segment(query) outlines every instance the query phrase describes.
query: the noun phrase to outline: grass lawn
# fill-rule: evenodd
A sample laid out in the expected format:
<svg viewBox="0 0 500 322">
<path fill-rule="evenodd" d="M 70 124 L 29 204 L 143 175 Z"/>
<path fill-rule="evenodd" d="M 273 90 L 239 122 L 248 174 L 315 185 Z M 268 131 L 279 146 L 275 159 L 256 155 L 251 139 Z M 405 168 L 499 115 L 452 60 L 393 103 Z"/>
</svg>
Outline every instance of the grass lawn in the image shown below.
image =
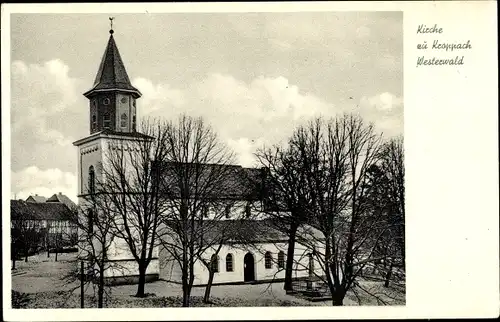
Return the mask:
<svg viewBox="0 0 500 322">
<path fill-rule="evenodd" d="M 12 270 L 12 289 L 17 292 L 13 296 L 13 305 L 17 307 L 30 308 L 80 308 L 80 290 L 78 281 L 67 281 L 62 278 L 68 274 L 77 266 L 75 253 L 58 255 L 58 262 L 54 261 L 54 254 L 48 259 L 46 253 L 30 257 L 28 262 L 16 262 L 16 270 Z M 331 306 L 331 301 L 310 302 L 300 297 L 286 294 L 283 288 L 283 283 L 274 283 L 270 284 L 240 285 L 227 285 L 213 286 L 211 293 L 212 304 L 204 304 L 201 300 L 205 291 L 205 287 L 193 287 L 191 302 L 192 306 L 241 307 L 246 306 Z M 105 307 L 120 308 L 147 307 L 178 307 L 182 305 L 182 290 L 180 285 L 161 281 L 146 284 L 147 297 L 141 299 L 133 296 L 136 292 L 137 285 L 123 285 L 106 288 L 107 293 Z M 385 289 L 380 281 L 362 281 L 363 288 L 383 299 L 383 303 L 364 292 L 360 290 L 357 298 L 353 292 L 349 292 L 344 300 L 344 305 L 359 305 L 358 296 L 362 305 L 405 305 L 404 288 L 391 287 Z M 97 290 L 90 282 L 85 287 L 85 307 L 96 307 L 95 295 Z"/>
</svg>

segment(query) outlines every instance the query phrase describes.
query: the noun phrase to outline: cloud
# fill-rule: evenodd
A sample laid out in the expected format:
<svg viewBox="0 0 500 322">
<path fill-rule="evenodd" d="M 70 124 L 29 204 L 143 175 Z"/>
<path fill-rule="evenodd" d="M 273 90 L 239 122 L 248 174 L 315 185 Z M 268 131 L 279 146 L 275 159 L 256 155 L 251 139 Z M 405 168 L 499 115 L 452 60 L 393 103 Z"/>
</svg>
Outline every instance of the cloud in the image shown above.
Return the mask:
<svg viewBox="0 0 500 322">
<path fill-rule="evenodd" d="M 392 94 L 387 92 L 386 92 L 370 97 L 363 97 L 361 100 L 361 104 L 371 106 L 377 109 L 385 111 L 394 109 L 402 105 L 403 99 Z"/>
<path fill-rule="evenodd" d="M 297 85 L 291 84 L 284 76 L 268 77 L 260 76 L 247 83 L 232 76 L 219 73 L 212 73 L 200 82 L 193 83 L 184 91 L 165 85 L 157 85 L 146 79 L 140 81 L 146 85 L 146 92 L 155 89 L 154 97 L 163 98 L 157 101 L 154 114 L 171 120 L 175 114 L 184 112 L 190 115 L 203 117 L 212 125 L 223 141 L 227 143 L 237 153 L 240 164 L 251 164 L 253 159 L 253 151 L 265 142 L 271 144 L 276 143 L 286 138 L 290 134 L 294 127 L 319 114 L 326 115 L 333 115 L 338 109 L 332 104 L 328 103 L 309 93 L 302 93 Z M 144 106 L 151 103 L 142 101 L 139 106 Z M 140 91 L 145 90 L 137 84 Z"/>
<path fill-rule="evenodd" d="M 389 92 L 382 92 L 382 93 L 369 97 L 362 97 L 359 105 L 361 114 L 366 121 L 374 123 L 374 124 L 378 130 L 384 133 L 384 135 L 389 137 L 403 134 L 403 130 L 404 124 L 403 125 L 404 110 L 403 97 L 399 97 Z"/>
<path fill-rule="evenodd" d="M 132 83 L 135 87 L 139 89 L 143 95 L 140 101 L 140 104 L 138 108 L 138 114 L 146 116 L 154 116 L 158 110 L 172 109 L 173 110 L 178 109 L 184 105 L 185 101 L 184 94 L 181 90 L 172 88 L 169 84 L 153 84 L 153 82 L 143 77 L 138 77 L 133 80 Z"/>
<path fill-rule="evenodd" d="M 243 137 L 238 139 L 228 139 L 228 146 L 234 151 L 238 158 L 238 163 L 245 167 L 249 167 L 256 166 L 256 160 L 254 156 L 254 152 L 255 152 L 257 148 L 261 147 L 265 141 L 262 137 L 254 140 L 252 140 Z"/>
<path fill-rule="evenodd" d="M 16 172 L 12 171 L 11 173 L 12 187 L 12 198 L 25 199 L 30 195 L 37 194 L 48 198 L 54 194 L 60 192 L 66 195 L 75 202 L 77 202 L 77 178 L 74 173 L 68 172 L 64 172 L 57 168 L 42 170 L 36 166 L 31 166 Z"/>
<path fill-rule="evenodd" d="M 88 104 L 81 94 L 84 90 L 82 80 L 70 76 L 70 69 L 64 62 L 58 59 L 54 59 L 40 64 L 29 64 L 18 60 L 11 63 L 11 140 L 16 143 L 12 145 L 12 169 L 16 170 L 33 165 L 32 160 L 37 159 L 37 165 L 43 168 L 58 167 L 67 170 L 76 168 L 71 161 L 54 157 L 58 155 L 76 154 L 74 147 L 70 144 L 86 125 Z"/>
</svg>

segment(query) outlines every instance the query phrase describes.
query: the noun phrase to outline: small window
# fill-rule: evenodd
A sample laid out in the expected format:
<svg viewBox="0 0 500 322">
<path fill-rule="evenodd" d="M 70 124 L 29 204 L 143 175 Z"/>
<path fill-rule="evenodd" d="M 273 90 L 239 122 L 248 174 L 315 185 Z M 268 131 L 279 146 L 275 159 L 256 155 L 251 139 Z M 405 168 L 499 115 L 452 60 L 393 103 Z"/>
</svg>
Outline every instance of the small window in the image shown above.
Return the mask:
<svg viewBox="0 0 500 322">
<path fill-rule="evenodd" d="M 92 130 L 95 130 L 97 125 L 96 115 L 94 113 L 92 116 Z"/>
<path fill-rule="evenodd" d="M 111 119 L 110 116 L 109 112 L 107 112 L 104 114 L 103 123 L 103 127 L 105 128 L 109 128 L 110 126 Z"/>
<path fill-rule="evenodd" d="M 121 103 L 123 104 L 127 103 L 127 98 L 126 97 L 122 97 L 121 99 Z"/>
<path fill-rule="evenodd" d="M 95 192 L 95 171 L 93 166 L 91 166 L 89 167 L 88 184 L 88 190 L 90 194 L 94 194 Z"/>
<path fill-rule="evenodd" d="M 121 121 L 120 126 L 123 128 L 127 127 L 127 122 L 128 118 L 126 113 L 123 113 L 121 116 Z"/>
<path fill-rule="evenodd" d="M 272 256 L 270 252 L 266 252 L 265 255 L 265 268 L 267 269 L 271 269 L 272 267 Z"/>
<path fill-rule="evenodd" d="M 136 115 L 133 115 L 132 126 L 132 128 L 135 132 L 136 126 Z"/>
<path fill-rule="evenodd" d="M 229 272 L 233 272 L 233 258 L 232 254 L 227 254 L 226 259 L 226 271 Z"/>
<path fill-rule="evenodd" d="M 248 219 L 251 215 L 251 204 L 249 201 L 245 206 L 245 215 Z"/>
<path fill-rule="evenodd" d="M 214 273 L 218 273 L 219 271 L 219 257 L 214 254 L 213 256 L 212 254 L 210 265 L 211 265 L 211 269 Z"/>
<path fill-rule="evenodd" d="M 103 101 L 104 106 L 105 105 L 109 105 L 110 103 L 110 99 L 108 98 L 104 98 Z"/>
<path fill-rule="evenodd" d="M 278 254 L 278 268 L 284 268 L 285 264 L 285 256 L 283 251 L 280 251 Z"/>
<path fill-rule="evenodd" d="M 225 216 L 227 219 L 231 218 L 231 204 L 229 204 L 225 206 Z"/>
</svg>

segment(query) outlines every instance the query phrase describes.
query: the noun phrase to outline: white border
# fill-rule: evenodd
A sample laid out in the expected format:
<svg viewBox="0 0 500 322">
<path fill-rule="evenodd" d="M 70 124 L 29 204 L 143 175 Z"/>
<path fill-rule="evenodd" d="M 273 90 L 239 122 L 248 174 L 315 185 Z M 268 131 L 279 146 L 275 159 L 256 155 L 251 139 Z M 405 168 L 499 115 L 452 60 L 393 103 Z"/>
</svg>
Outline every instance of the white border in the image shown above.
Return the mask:
<svg viewBox="0 0 500 322">
<path fill-rule="evenodd" d="M 3 247 L 4 316 L 6 320 L 54 321 L 67 320 L 186 320 L 209 319 L 218 320 L 360 318 L 412 318 L 497 317 L 500 309 L 498 226 L 498 93 L 497 34 L 496 1 L 375 2 L 215 3 L 127 4 L 2 4 L 1 34 L 2 38 L 2 163 L 3 227 L 9 227 L 10 163 L 10 13 L 102 13 L 218 12 L 347 11 L 404 11 L 404 62 L 405 134 L 407 198 L 407 305 L 403 307 L 342 307 L 232 308 L 110 309 L 10 310 L 10 304 L 10 247 Z M 459 68 L 415 68 L 417 54 L 416 45 L 421 38 L 416 34 L 416 26 L 421 23 L 431 24 L 436 23 L 444 27 L 447 40 L 471 39 L 473 49 L 466 54 L 466 64 Z M 3 245 L 9 245 L 8 229 L 4 229 Z"/>
</svg>

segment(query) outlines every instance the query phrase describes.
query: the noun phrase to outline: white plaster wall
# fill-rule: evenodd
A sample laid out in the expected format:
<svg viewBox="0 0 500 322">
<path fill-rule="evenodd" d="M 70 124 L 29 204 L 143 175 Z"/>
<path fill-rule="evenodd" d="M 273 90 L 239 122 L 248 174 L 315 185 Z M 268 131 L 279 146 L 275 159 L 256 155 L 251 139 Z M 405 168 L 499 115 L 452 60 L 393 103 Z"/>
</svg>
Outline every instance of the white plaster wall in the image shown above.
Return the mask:
<svg viewBox="0 0 500 322">
<path fill-rule="evenodd" d="M 129 260 L 111 260 L 108 262 L 108 266 L 105 272 L 105 277 L 118 277 L 139 275 L 138 264 L 133 258 Z M 146 270 L 146 274 L 159 274 L 159 261 L 156 257 L 156 259 L 152 259 L 148 266 Z"/>
<path fill-rule="evenodd" d="M 89 173 L 89 169 L 91 165 L 93 166 L 96 174 L 96 178 L 100 178 L 100 173 L 99 169 L 103 158 L 103 148 L 104 143 L 103 139 L 99 138 L 98 139 L 85 143 L 78 147 L 78 195 L 87 193 Z M 79 202 L 82 200 L 80 198 Z"/>
<path fill-rule="evenodd" d="M 284 268 L 278 268 L 277 258 L 280 250 L 285 253 L 285 266 L 286 264 L 287 242 L 280 243 L 266 243 L 260 244 L 255 247 L 247 247 L 244 245 L 224 245 L 219 252 L 219 272 L 214 275 L 214 283 L 244 282 L 244 256 L 249 252 L 253 254 L 255 262 L 255 278 L 257 281 L 262 280 L 281 279 L 285 277 L 285 273 Z M 160 250 L 160 278 L 170 281 L 181 282 L 181 272 L 178 263 L 169 256 L 167 250 Z M 307 277 L 309 274 L 308 270 L 309 260 L 308 254 L 311 250 L 297 243 L 295 249 L 294 262 L 296 262 L 294 269 L 293 277 Z M 206 284 L 208 281 L 209 271 L 201 261 L 197 261 L 194 268 L 195 274 L 194 285 Z M 271 251 L 273 259 L 272 266 L 269 270 L 265 268 L 265 264 L 264 255 L 266 251 Z M 229 253 L 233 255 L 233 272 L 226 272 L 226 255 Z M 316 274 L 323 275 L 319 263 L 315 260 L 314 266 Z M 216 251 L 206 251 L 207 262 Z"/>
</svg>

